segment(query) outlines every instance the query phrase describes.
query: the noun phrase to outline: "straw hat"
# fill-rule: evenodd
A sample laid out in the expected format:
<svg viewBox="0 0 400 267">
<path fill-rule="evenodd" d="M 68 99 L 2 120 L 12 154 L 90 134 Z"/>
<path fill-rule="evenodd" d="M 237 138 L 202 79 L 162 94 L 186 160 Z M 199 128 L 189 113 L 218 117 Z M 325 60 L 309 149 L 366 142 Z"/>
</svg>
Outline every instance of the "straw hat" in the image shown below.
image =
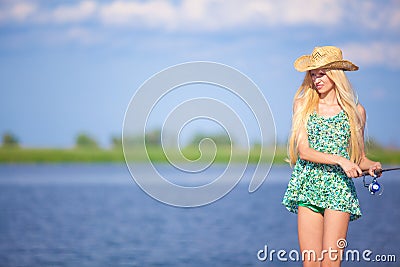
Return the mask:
<svg viewBox="0 0 400 267">
<path fill-rule="evenodd" d="M 302 72 L 310 70 L 322 68 L 333 69 L 339 69 L 347 71 L 355 71 L 359 69 L 358 66 L 347 60 L 343 60 L 342 52 L 339 48 L 332 46 L 325 46 L 321 47 L 315 47 L 311 55 L 304 55 L 300 57 L 294 62 L 294 66 L 296 70 Z"/>
</svg>

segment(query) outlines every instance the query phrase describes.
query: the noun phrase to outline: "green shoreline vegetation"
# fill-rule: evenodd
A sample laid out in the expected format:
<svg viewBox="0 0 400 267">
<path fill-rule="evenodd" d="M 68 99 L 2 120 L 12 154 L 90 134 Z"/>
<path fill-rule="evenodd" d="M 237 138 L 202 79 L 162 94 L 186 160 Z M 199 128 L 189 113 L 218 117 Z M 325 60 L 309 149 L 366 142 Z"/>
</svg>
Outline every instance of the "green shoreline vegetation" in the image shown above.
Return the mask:
<svg viewBox="0 0 400 267">
<path fill-rule="evenodd" d="M 75 148 L 69 149 L 47 148 L 32 148 L 10 147 L 2 147 L 0 150 L 0 163 L 48 163 L 71 162 L 80 162 L 84 163 L 97 162 L 124 162 L 125 158 L 121 148 L 108 149 L 94 148 Z M 383 164 L 391 165 L 400 164 L 400 150 L 382 149 L 369 149 L 367 154 L 369 158 L 380 161 Z M 161 147 L 147 147 L 147 152 L 151 161 L 157 163 L 166 163 L 168 161 Z M 228 163 L 231 157 L 231 150 L 229 146 L 218 150 L 215 156 L 214 162 L 219 163 Z M 273 162 L 275 164 L 289 164 L 284 160 L 287 158 L 286 147 L 282 146 L 276 148 L 275 156 Z M 182 152 L 185 157 L 190 160 L 195 160 L 200 158 L 200 151 L 195 147 L 185 147 Z M 258 163 L 260 153 L 260 149 L 251 149 L 248 158 L 248 163 Z M 129 159 L 136 162 L 143 162 L 147 160 L 147 153 L 132 153 Z M 238 151 L 232 159 L 232 162 L 244 162 L 247 158 L 247 151 Z M 204 158 L 208 159 L 214 155 L 206 150 L 203 154 Z M 174 161 L 180 159 L 179 155 L 175 155 L 171 152 L 172 156 L 169 157 Z M 265 150 L 265 153 L 271 153 L 272 150 Z M 271 158 L 271 154 L 266 157 Z"/>
<path fill-rule="evenodd" d="M 63 162 L 72 163 L 78 163 L 125 162 L 121 138 L 112 137 L 110 149 L 101 148 L 93 138 L 86 134 L 79 134 L 76 138 L 74 148 L 28 148 L 20 146 L 17 138 L 13 135 L 9 133 L 5 133 L 2 140 L 3 142 L 0 148 L 0 163 L 59 163 Z M 253 145 L 249 151 L 238 148 L 233 144 L 231 146 L 231 140 L 225 136 L 221 135 L 208 136 L 199 134 L 194 137 L 192 141 L 182 151 L 183 156 L 190 161 L 198 160 L 207 162 L 213 159 L 215 163 L 239 162 L 248 162 L 252 164 L 257 164 L 259 160 L 261 149 L 259 145 Z M 168 161 L 160 142 L 160 131 L 153 131 L 145 138 L 146 142 L 146 150 L 139 153 L 140 149 L 135 150 L 135 145 L 138 142 L 143 142 L 143 138 L 134 137 L 125 144 L 129 146 L 129 160 L 136 162 L 141 162 L 148 161 L 148 156 L 153 163 L 167 163 Z M 367 144 L 366 152 L 368 157 L 387 165 L 396 165 L 400 164 L 400 149 L 396 149 L 384 148 L 375 142 L 370 140 Z M 273 161 L 274 164 L 287 165 L 287 149 L 286 145 L 277 145 Z M 169 159 L 173 161 L 183 161 L 182 157 L 180 153 L 169 148 L 166 148 Z M 216 147 L 216 154 L 214 146 L 201 145 L 202 155 L 198 146 L 205 137 L 214 140 Z M 270 147 L 263 150 L 264 160 L 268 160 L 272 159 L 273 147 Z"/>
<path fill-rule="evenodd" d="M 97 162 L 124 162 L 125 160 L 122 149 L 80 148 L 63 149 L 55 148 L 32 148 L 10 147 L 2 147 L 0 150 L 0 163 L 47 163 L 70 162 L 80 162 L 84 163 Z M 214 160 L 217 163 L 224 163 L 229 162 L 230 158 L 234 162 L 244 162 L 248 158 L 248 163 L 257 163 L 260 155 L 260 151 L 256 149 L 252 149 L 249 154 L 243 150 L 239 150 L 235 151 L 235 156 L 231 156 L 231 151 L 230 147 L 224 147 L 217 150 Z M 148 157 L 152 162 L 159 163 L 166 163 L 168 160 L 162 148 L 158 147 L 148 146 L 146 149 L 147 152 L 137 153 L 131 153 L 129 159 L 135 162 L 142 162 L 146 161 Z M 187 147 L 182 150 L 183 155 L 190 161 L 194 161 L 200 158 L 200 151 L 195 147 Z M 280 163 L 284 164 L 285 153 L 277 152 L 274 158 L 274 163 Z M 170 161 L 181 161 L 183 160 L 177 152 L 168 152 Z M 203 161 L 212 158 L 214 153 L 210 150 L 205 150 L 203 153 Z M 272 159 L 272 153 L 267 156 Z"/>
</svg>

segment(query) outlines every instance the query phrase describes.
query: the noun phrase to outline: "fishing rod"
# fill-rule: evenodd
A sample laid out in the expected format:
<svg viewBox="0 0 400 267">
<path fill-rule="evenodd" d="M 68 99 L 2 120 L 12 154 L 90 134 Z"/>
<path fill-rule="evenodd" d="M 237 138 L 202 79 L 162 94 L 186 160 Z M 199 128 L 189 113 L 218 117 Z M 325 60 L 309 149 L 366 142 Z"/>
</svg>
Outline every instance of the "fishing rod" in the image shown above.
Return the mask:
<svg viewBox="0 0 400 267">
<path fill-rule="evenodd" d="M 400 170 L 400 167 L 395 167 L 397 168 L 380 169 L 374 170 L 374 175 L 371 183 L 366 183 L 365 178 L 367 176 L 371 176 L 369 173 L 369 171 L 364 171 L 362 172 L 363 180 L 364 187 L 367 187 L 369 191 L 372 195 L 374 195 L 378 192 L 380 196 L 383 192 L 383 186 L 377 182 L 377 178 L 384 172 L 398 170 Z"/>
<path fill-rule="evenodd" d="M 377 176 L 378 176 L 384 172 L 398 170 L 400 170 L 400 167 L 395 167 L 397 168 L 380 169 L 374 170 L 374 174 Z M 363 171 L 361 175 L 363 176 L 367 176 L 369 175 L 370 177 L 369 171 L 367 170 L 365 171 Z"/>
</svg>

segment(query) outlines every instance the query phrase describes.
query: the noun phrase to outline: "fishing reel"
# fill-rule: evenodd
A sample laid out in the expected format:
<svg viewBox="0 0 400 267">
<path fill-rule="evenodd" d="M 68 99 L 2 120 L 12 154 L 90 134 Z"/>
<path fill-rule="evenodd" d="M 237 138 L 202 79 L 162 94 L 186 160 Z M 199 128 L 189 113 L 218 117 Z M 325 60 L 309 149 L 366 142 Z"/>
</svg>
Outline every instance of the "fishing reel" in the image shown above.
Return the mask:
<svg viewBox="0 0 400 267">
<path fill-rule="evenodd" d="M 366 177 L 366 175 L 363 175 L 363 181 L 364 187 L 368 188 L 368 190 L 371 194 L 372 195 L 382 195 L 384 187 L 383 189 L 383 187 L 379 182 L 378 184 L 377 177 L 373 177 L 371 183 L 366 183 L 365 179 Z"/>
<path fill-rule="evenodd" d="M 378 169 L 374 171 L 374 175 L 371 183 L 366 183 L 365 179 L 369 174 L 369 172 L 367 171 L 362 172 L 364 188 L 365 187 L 367 187 L 369 191 L 372 195 L 374 195 L 378 194 L 379 196 L 382 195 L 383 191 L 383 185 L 379 184 L 377 181 L 377 177 L 382 176 L 380 175 L 384 172 L 399 170 L 400 170 L 400 167 L 394 167 L 396 168 L 384 169 Z"/>
</svg>

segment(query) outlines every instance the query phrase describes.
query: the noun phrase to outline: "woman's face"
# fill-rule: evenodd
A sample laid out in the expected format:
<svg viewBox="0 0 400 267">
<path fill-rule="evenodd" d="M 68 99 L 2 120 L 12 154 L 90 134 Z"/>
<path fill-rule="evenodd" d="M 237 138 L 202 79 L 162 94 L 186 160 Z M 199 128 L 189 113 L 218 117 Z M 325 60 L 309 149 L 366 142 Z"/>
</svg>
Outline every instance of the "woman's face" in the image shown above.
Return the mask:
<svg viewBox="0 0 400 267">
<path fill-rule="evenodd" d="M 334 82 L 326 75 L 326 71 L 323 69 L 317 69 L 315 70 L 311 70 L 310 73 L 312 80 L 316 89 L 319 94 L 325 94 L 332 90 L 334 87 Z"/>
</svg>

